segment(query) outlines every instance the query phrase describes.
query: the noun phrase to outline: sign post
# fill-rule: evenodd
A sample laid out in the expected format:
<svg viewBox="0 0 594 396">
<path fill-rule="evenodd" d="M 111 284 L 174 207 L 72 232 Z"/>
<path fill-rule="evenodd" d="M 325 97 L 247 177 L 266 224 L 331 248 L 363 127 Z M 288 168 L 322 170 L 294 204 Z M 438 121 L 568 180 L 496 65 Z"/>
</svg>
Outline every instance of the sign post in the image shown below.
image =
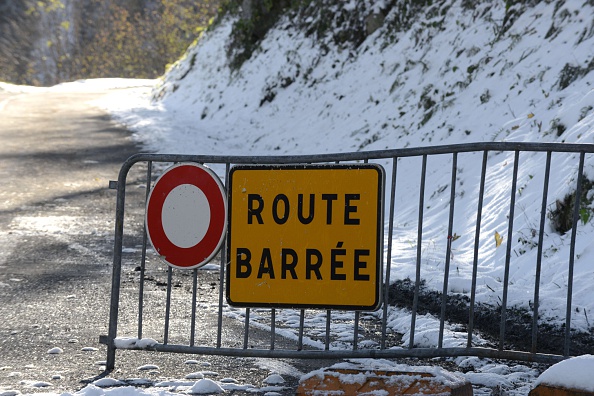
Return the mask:
<svg viewBox="0 0 594 396">
<path fill-rule="evenodd" d="M 149 195 L 146 211 L 146 226 L 149 239 L 159 256 L 171 266 L 176 268 L 191 269 L 197 268 L 207 263 L 216 255 L 222 244 L 225 235 L 227 222 L 227 203 L 224 187 L 214 172 L 205 166 L 193 163 L 182 163 L 168 168 L 157 180 Z"/>
<path fill-rule="evenodd" d="M 230 261 L 227 272 L 227 299 L 231 305 L 251 307 L 276 307 L 372 310 L 379 308 L 381 295 L 383 246 L 383 200 L 384 172 L 382 166 L 370 164 L 343 164 L 333 165 L 237 166 L 231 169 L 229 195 L 229 227 L 228 248 Z"/>
</svg>

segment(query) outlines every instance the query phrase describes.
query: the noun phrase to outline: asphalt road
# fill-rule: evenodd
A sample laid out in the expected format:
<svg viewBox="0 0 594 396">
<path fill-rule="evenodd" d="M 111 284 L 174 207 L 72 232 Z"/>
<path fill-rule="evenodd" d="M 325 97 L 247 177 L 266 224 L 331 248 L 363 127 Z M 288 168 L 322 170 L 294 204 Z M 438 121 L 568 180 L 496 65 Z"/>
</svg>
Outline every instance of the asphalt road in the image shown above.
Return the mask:
<svg viewBox="0 0 594 396">
<path fill-rule="evenodd" d="M 201 369 L 184 364 L 189 358 L 209 362 L 208 370 L 218 373 L 219 378 L 229 377 L 259 386 L 274 368 L 288 367 L 294 376 L 285 376 L 288 388 L 282 394 L 295 393 L 299 371 L 313 368 L 311 362 L 270 362 L 224 357 L 202 357 L 119 350 L 114 373 L 105 372 L 101 364 L 105 359 L 105 347 L 98 343 L 99 336 L 107 333 L 116 192 L 108 189 L 109 180 L 116 180 L 121 164 L 140 149 L 130 140 L 130 133 L 114 124 L 104 112 L 89 104 L 105 92 L 71 93 L 44 91 L 17 94 L 0 91 L 0 394 L 45 392 L 60 393 L 80 390 L 96 379 L 105 377 L 128 380 L 140 377 L 154 382 L 170 379 L 183 379 L 187 374 Z M 129 194 L 145 194 L 145 189 L 139 188 L 144 172 L 140 168 L 129 176 Z M 137 224 L 142 224 L 142 209 L 131 212 Z M 138 369 L 147 363 L 160 367 L 149 371 Z M 124 290 L 121 303 L 135 298 Z M 59 348 L 63 353 L 47 353 L 54 348 Z M 155 292 L 165 293 L 165 287 L 157 288 Z M 218 277 L 215 273 L 210 275 L 215 283 Z M 228 329 L 232 338 L 233 328 Z M 244 394 L 233 391 L 229 394 Z"/>
</svg>

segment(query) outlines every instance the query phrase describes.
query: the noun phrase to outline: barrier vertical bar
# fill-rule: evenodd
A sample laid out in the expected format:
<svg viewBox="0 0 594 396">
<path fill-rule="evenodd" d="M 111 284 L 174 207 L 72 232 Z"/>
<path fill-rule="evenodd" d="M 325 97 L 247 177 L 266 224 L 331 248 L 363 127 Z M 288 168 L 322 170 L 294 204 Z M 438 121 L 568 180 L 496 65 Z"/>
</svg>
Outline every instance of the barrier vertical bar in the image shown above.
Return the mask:
<svg viewBox="0 0 594 396">
<path fill-rule="evenodd" d="M 273 309 L 271 309 L 271 348 L 269 349 L 273 350 L 275 349 L 275 345 L 276 325 L 276 311 L 273 307 Z"/>
<path fill-rule="evenodd" d="M 331 310 L 327 310 L 326 313 L 326 320 L 325 339 L 325 350 L 328 351 L 329 349 L 330 343 L 330 339 L 331 319 Z"/>
<path fill-rule="evenodd" d="M 570 350 L 571 322 L 573 283 L 573 279 L 575 255 L 575 247 L 578 221 L 579 217 L 581 196 L 583 179 L 583 172 L 585 157 L 585 151 L 580 153 L 577 182 L 574 204 L 570 251 L 568 274 L 567 303 L 565 329 L 565 335 L 564 356 L 569 356 Z"/>
<path fill-rule="evenodd" d="M 249 332 L 250 312 L 250 308 L 246 308 L 245 311 L 245 319 L 244 334 L 243 345 L 243 349 L 247 349 L 248 345 L 249 336 Z"/>
<path fill-rule="evenodd" d="M 414 346 L 414 341 L 416 321 L 416 317 L 418 305 L 421 277 L 421 262 L 422 244 L 423 224 L 424 202 L 424 197 L 426 173 L 427 154 L 423 154 L 422 157 L 421 179 L 419 197 L 419 205 L 418 226 L 417 247 L 416 272 L 415 285 L 411 321 L 409 348 L 411 350 Z"/>
<path fill-rule="evenodd" d="M 304 322 L 305 310 L 301 308 L 300 313 L 300 317 L 298 341 L 298 350 L 302 350 L 303 348 L 303 338 L 304 326 Z"/>
<path fill-rule="evenodd" d="M 196 316 L 196 302 L 197 298 L 198 280 L 198 268 L 194 268 L 192 276 L 193 276 L 193 287 L 192 298 L 191 319 L 190 342 L 190 346 L 193 346 L 195 343 L 195 338 Z"/>
<path fill-rule="evenodd" d="M 138 307 L 139 305 L 138 324 L 138 338 L 141 339 L 143 338 L 143 311 L 145 272 L 146 262 L 147 236 L 146 221 L 143 225 L 143 234 L 142 249 L 140 270 L 139 279 L 139 300 Z M 148 199 L 150 192 L 151 188 L 152 168 L 152 161 L 147 161 L 146 189 L 145 202 L 145 208 L 148 203 Z"/>
<path fill-rule="evenodd" d="M 515 150 L 514 163 L 510 202 L 510 207 L 508 223 L 508 230 L 506 252 L 506 256 L 504 276 L 503 292 L 501 310 L 500 338 L 499 341 L 499 350 L 503 350 L 504 344 L 506 324 L 506 317 L 507 301 L 509 282 L 509 276 L 511 256 L 511 247 L 513 240 L 513 229 L 515 206 L 515 202 L 517 183 L 517 178 L 519 162 L 519 151 Z"/>
<path fill-rule="evenodd" d="M 127 174 L 133 163 L 129 159 L 123 165 L 119 172 L 117 186 L 116 208 L 114 238 L 114 253 L 110 305 L 110 316 L 108 330 L 106 365 L 106 370 L 111 371 L 115 368 L 115 357 L 116 349 L 114 341 L 117 336 L 119 302 L 120 292 L 121 269 L 124 214 L 125 204 L 126 182 Z"/>
<path fill-rule="evenodd" d="M 168 344 L 169 332 L 170 311 L 171 307 L 171 302 L 172 280 L 172 267 L 168 265 L 167 281 L 167 285 L 166 308 L 165 317 L 164 340 L 164 344 Z"/>
<path fill-rule="evenodd" d="M 394 224 L 395 202 L 396 177 L 397 175 L 397 158 L 392 158 L 392 175 L 391 180 L 390 203 L 389 217 L 388 234 L 388 241 L 386 265 L 386 272 L 384 284 L 384 288 L 383 311 L 381 329 L 382 330 L 380 348 L 382 350 L 386 348 L 387 319 L 388 313 L 389 291 L 390 283 L 393 234 Z"/>
<path fill-rule="evenodd" d="M 358 335 L 359 325 L 360 315 L 360 311 L 355 311 L 354 321 L 353 342 L 353 350 L 357 350 L 358 348 Z"/>
<path fill-rule="evenodd" d="M 444 282 L 443 286 L 439 334 L 438 341 L 438 348 L 443 348 L 443 341 L 446 310 L 450 264 L 451 254 L 451 246 L 453 239 L 453 235 L 454 207 L 456 188 L 457 162 L 457 152 L 454 152 L 452 159 L 451 184 L 450 193 L 450 205 L 448 225 L 447 240 L 444 274 Z"/>
<path fill-rule="evenodd" d="M 487 168 L 488 152 L 486 149 L 483 153 L 483 157 L 481 171 L 481 176 L 479 190 L 475 233 L 473 259 L 473 266 L 471 286 L 471 295 L 469 309 L 468 336 L 467 345 L 469 349 L 472 345 L 472 335 L 474 328 L 474 312 L 476 293 L 476 287 L 478 267 L 478 259 L 480 236 L 482 217 L 483 202 L 485 189 L 486 170 Z"/>
<path fill-rule="evenodd" d="M 541 271 L 543 251 L 543 247 L 544 231 L 546 215 L 549 183 L 551 162 L 551 151 L 547 151 L 543 188 L 539 232 L 535 278 L 533 306 L 532 335 L 532 339 L 531 352 L 536 354 L 537 350 L 538 325 L 539 297 L 539 292 L 541 275 Z"/>
<path fill-rule="evenodd" d="M 225 274 L 227 263 L 228 256 L 229 252 L 227 250 L 227 241 L 226 243 L 227 236 L 225 236 L 223 240 L 221 251 L 221 257 L 219 283 L 219 304 L 218 309 L 217 330 L 217 348 L 221 348 L 222 340 L 221 341 L 222 333 L 222 317 L 223 313 L 224 293 Z M 230 163 L 226 161 L 225 180 L 225 189 L 228 193 L 229 187 L 228 183 L 230 170 Z"/>
<path fill-rule="evenodd" d="M 330 347 L 330 341 L 331 321 L 332 312 L 329 308 L 326 312 L 326 318 L 325 339 L 325 350 L 328 351 Z M 333 163 L 337 164 L 340 164 L 340 161 L 336 161 Z"/>
</svg>

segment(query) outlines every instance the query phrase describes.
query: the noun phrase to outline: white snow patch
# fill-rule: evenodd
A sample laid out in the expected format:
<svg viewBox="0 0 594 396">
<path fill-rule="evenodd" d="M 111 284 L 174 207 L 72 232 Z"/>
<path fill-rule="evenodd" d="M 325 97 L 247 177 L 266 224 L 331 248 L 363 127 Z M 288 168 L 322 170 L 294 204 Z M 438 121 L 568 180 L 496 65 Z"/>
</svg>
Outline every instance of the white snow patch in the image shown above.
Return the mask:
<svg viewBox="0 0 594 396">
<path fill-rule="evenodd" d="M 21 394 L 21 392 L 17 390 L 6 390 L 4 391 L 0 391 L 0 396 L 16 396 Z"/>
<path fill-rule="evenodd" d="M 189 394 L 205 394 L 220 393 L 224 393 L 225 391 L 221 386 L 214 381 L 207 379 L 201 379 L 194 384 L 187 392 Z"/>
<path fill-rule="evenodd" d="M 159 370 L 159 366 L 152 364 L 147 364 L 138 367 L 137 370 L 141 371 L 158 370 Z"/>
<path fill-rule="evenodd" d="M 264 383 L 272 385 L 280 385 L 285 383 L 285 381 L 283 377 L 281 375 L 277 374 L 272 374 L 270 375 L 264 379 Z"/>
<path fill-rule="evenodd" d="M 594 392 L 594 356 L 590 355 L 585 355 L 577 357 L 571 358 L 560 362 L 552 366 L 540 375 L 534 385 L 546 385 L 556 387 L 564 387 L 568 389 L 584 391 L 585 392 Z"/>
<path fill-rule="evenodd" d="M 119 380 L 112 378 L 100 378 L 92 383 L 98 387 L 109 387 L 120 386 L 125 385 L 125 383 Z"/>
<path fill-rule="evenodd" d="M 114 341 L 115 347 L 121 349 L 140 348 L 144 348 L 151 347 L 158 343 L 157 341 L 151 338 L 144 338 L 140 339 L 131 337 L 117 337 Z"/>
<path fill-rule="evenodd" d="M 175 396 L 180 394 L 161 390 L 141 389 L 130 386 L 122 387 L 118 387 L 111 389 L 103 389 L 93 384 L 89 385 L 71 396 Z M 68 394 L 62 395 L 67 396 Z"/>
<path fill-rule="evenodd" d="M 24 381 L 21 381 L 21 384 L 27 387 L 36 388 L 40 388 L 51 387 L 53 383 L 42 381 L 26 380 L 22 380 Z"/>
<path fill-rule="evenodd" d="M 187 379 L 203 379 L 204 377 L 204 375 L 200 372 L 196 372 L 188 374 L 184 377 Z"/>
</svg>

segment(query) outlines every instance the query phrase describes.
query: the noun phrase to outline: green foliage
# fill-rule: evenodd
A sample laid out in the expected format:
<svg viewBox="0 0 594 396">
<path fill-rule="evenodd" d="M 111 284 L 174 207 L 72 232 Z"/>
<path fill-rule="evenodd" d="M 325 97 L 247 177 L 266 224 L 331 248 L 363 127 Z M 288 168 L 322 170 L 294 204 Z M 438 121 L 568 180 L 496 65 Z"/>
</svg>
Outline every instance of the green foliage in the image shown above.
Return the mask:
<svg viewBox="0 0 594 396">
<path fill-rule="evenodd" d="M 237 69 L 250 57 L 266 34 L 276 23 L 284 12 L 302 3 L 302 0 L 279 0 L 275 1 L 269 0 L 228 0 L 223 6 L 226 11 L 233 14 L 241 13 L 240 17 L 234 24 L 232 30 L 230 44 L 227 49 L 232 68 Z"/>
<path fill-rule="evenodd" d="M 584 66 L 578 66 L 567 63 L 565 65 L 561 71 L 559 77 L 557 84 L 560 90 L 564 89 L 577 80 L 585 76 L 589 73 L 594 70 L 594 58 L 589 63 Z"/>
<path fill-rule="evenodd" d="M 65 14 L 63 0 L 27 0 L 27 7 L 22 14 L 31 26 L 40 29 L 42 18 L 50 22 L 50 31 L 37 31 L 27 36 L 43 36 L 47 45 L 45 60 L 31 58 L 33 51 L 29 51 L 26 69 L 21 67 L 17 72 L 5 73 L 5 68 L 0 67 L 0 79 L 16 83 L 36 85 L 52 85 L 59 82 L 87 78 L 114 77 L 143 78 L 156 78 L 164 72 L 167 64 L 175 62 L 199 36 L 218 9 L 219 0 L 121 0 L 116 1 L 90 0 L 72 2 L 75 12 Z M 63 20 L 70 14 L 78 15 L 74 20 Z M 0 51 L 0 66 L 4 64 Z M 13 46 L 18 47 L 18 42 Z"/>
<path fill-rule="evenodd" d="M 178 59 L 199 35 L 215 11 L 216 2 L 184 0 L 158 0 L 153 9 L 141 8 L 140 11 L 132 12 L 123 6 L 111 2 L 106 11 L 107 18 L 97 22 L 93 39 L 82 49 L 78 61 L 78 71 L 88 77 L 100 77 L 111 76 L 145 78 L 153 78 L 162 74 L 167 64 L 171 63 Z"/>
<path fill-rule="evenodd" d="M 376 14 L 370 14 L 369 4 L 357 1 L 353 10 L 343 0 L 227 0 L 222 7 L 223 13 L 239 17 L 234 24 L 227 49 L 231 67 L 236 70 L 256 51 L 265 35 L 279 20 L 282 16 L 286 16 L 295 26 L 305 32 L 306 36 L 313 36 L 321 48 L 325 48 L 331 42 L 342 48 L 355 47 L 359 46 L 371 32 L 383 25 L 385 16 L 383 12 Z M 396 0 L 392 0 L 386 4 L 386 11 L 393 6 Z M 426 0 L 420 0 L 423 4 Z"/>
<path fill-rule="evenodd" d="M 582 223 L 583 224 L 585 225 L 589 220 L 592 214 L 591 209 L 587 208 L 581 208 L 579 212 Z"/>
<path fill-rule="evenodd" d="M 410 28 L 416 20 L 430 19 L 428 26 L 439 31 L 442 23 L 437 19 L 444 16 L 450 6 L 446 0 L 388 0 L 382 3 L 381 9 L 371 6 L 369 2 L 358 1 L 353 3 L 340 0 L 225 0 L 221 7 L 221 15 L 233 15 L 236 19 L 227 48 L 231 67 L 237 70 L 256 51 L 268 30 L 276 24 L 282 16 L 287 17 L 294 26 L 304 32 L 307 37 L 311 37 L 323 51 L 331 45 L 347 50 L 359 47 L 367 37 L 381 27 L 385 28 L 388 43 L 396 40 L 397 34 Z"/>
<path fill-rule="evenodd" d="M 23 1 L 0 1 L 0 80 L 17 82 L 18 76 L 30 73 L 29 55 L 33 47 L 34 33 L 29 20 L 31 18 L 27 14 L 28 5 Z"/>
<path fill-rule="evenodd" d="M 393 13 L 394 17 L 388 21 L 389 30 L 395 33 L 406 31 L 410 28 L 418 17 L 422 15 L 421 11 L 425 8 L 433 3 L 431 0 L 393 0 L 389 3 L 387 8 L 391 9 L 395 8 L 396 12 Z"/>
<path fill-rule="evenodd" d="M 26 12 L 28 15 L 34 14 L 38 15 L 42 12 L 46 13 L 47 12 L 53 12 L 60 9 L 64 9 L 65 6 L 62 0 L 39 0 L 29 6 Z"/>
<path fill-rule="evenodd" d="M 561 234 L 565 233 L 572 229 L 573 225 L 573 219 L 576 200 L 576 191 L 566 195 L 562 200 L 555 201 L 555 208 L 549 211 L 548 216 L 554 230 Z M 592 206 L 594 199 L 591 191 L 594 190 L 594 181 L 589 180 L 584 174 L 581 185 L 581 192 L 579 202 L 578 220 L 581 220 L 582 224 L 586 224 L 591 220 L 594 213 Z"/>
</svg>

